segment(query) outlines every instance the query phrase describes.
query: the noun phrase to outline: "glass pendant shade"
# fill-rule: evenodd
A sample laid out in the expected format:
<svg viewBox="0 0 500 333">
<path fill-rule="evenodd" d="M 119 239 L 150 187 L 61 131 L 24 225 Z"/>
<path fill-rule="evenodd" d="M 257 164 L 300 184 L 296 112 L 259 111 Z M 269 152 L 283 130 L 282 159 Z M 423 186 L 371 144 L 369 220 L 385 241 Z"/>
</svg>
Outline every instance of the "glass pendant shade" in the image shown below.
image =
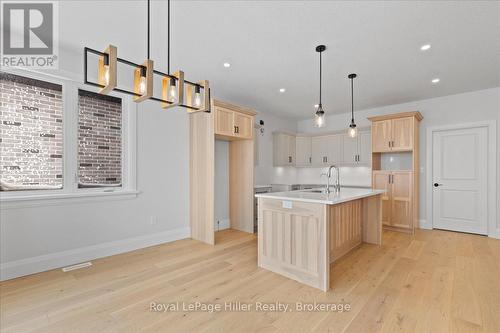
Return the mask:
<svg viewBox="0 0 500 333">
<path fill-rule="evenodd" d="M 109 69 L 109 65 L 104 65 L 104 77 L 105 85 L 108 85 L 109 83 L 110 76 Z"/>
<path fill-rule="evenodd" d="M 358 135 L 358 130 L 356 126 L 356 124 L 352 123 L 351 124 L 348 129 L 347 132 L 349 136 L 349 137 L 354 138 Z"/>
<path fill-rule="evenodd" d="M 139 84 L 139 92 L 141 95 L 145 94 L 146 90 L 146 78 L 145 76 L 141 76 Z"/>
<path fill-rule="evenodd" d="M 320 128 L 324 127 L 326 123 L 326 118 L 325 113 L 320 106 L 316 112 L 315 114 L 314 121 L 314 126 Z"/>
<path fill-rule="evenodd" d="M 200 91 L 200 87 L 198 86 L 195 87 L 194 102 L 194 106 L 199 107 L 201 106 L 202 102 L 201 94 Z"/>
<path fill-rule="evenodd" d="M 177 92 L 176 81 L 173 77 L 172 79 L 171 77 L 169 87 L 169 93 L 168 91 L 169 98 L 171 101 L 175 101 L 177 96 Z"/>
</svg>

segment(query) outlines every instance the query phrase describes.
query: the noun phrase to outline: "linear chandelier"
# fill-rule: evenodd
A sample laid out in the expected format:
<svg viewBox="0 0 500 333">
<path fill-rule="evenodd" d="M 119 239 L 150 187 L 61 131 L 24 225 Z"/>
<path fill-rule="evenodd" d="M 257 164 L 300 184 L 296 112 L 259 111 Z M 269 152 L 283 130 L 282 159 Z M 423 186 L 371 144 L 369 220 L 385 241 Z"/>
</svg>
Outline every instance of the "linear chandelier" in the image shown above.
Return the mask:
<svg viewBox="0 0 500 333">
<path fill-rule="evenodd" d="M 168 0 L 168 26 L 167 36 L 168 40 L 167 61 L 167 73 L 162 72 L 154 69 L 154 62 L 150 58 L 150 0 L 147 0 L 147 58 L 141 65 L 118 57 L 116 46 L 110 45 L 103 51 L 99 51 L 88 47 L 84 47 L 84 83 L 101 88 L 97 91 L 101 94 L 109 94 L 112 90 L 134 96 L 134 102 L 141 102 L 148 99 L 160 102 L 163 109 L 170 108 L 176 106 L 180 106 L 186 108 L 188 113 L 199 112 L 210 112 L 210 91 L 208 79 L 196 83 L 189 81 L 184 78 L 184 72 L 180 70 L 170 74 L 170 0 Z M 117 87 L 117 66 L 119 62 L 132 68 L 134 74 L 133 91 Z M 90 53 L 99 56 L 97 68 L 97 82 L 93 82 L 88 79 L 88 54 Z M 153 79 L 155 75 L 161 76 L 162 94 L 161 98 L 153 96 Z"/>
</svg>

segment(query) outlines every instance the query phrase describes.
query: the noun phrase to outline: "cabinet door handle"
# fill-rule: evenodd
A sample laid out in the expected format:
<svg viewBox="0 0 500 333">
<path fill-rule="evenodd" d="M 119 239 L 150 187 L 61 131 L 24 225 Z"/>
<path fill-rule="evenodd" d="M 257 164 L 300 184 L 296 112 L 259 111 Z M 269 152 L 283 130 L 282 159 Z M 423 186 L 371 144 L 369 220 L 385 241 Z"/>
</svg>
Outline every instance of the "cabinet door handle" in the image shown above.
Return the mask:
<svg viewBox="0 0 500 333">
<path fill-rule="evenodd" d="M 291 163 L 292 162 L 292 158 L 290 155 L 288 158 L 288 162 Z"/>
<path fill-rule="evenodd" d="M 312 163 L 312 157 L 309 157 L 309 163 Z"/>
</svg>

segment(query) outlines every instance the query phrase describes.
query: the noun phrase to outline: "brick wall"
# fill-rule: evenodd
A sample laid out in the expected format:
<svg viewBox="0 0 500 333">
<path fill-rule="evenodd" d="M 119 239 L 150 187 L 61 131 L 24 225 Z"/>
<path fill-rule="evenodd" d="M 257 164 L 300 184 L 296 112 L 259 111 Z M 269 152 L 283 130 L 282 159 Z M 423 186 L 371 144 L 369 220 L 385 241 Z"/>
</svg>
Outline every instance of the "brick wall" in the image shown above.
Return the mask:
<svg viewBox="0 0 500 333">
<path fill-rule="evenodd" d="M 121 164 L 122 159 L 121 138 L 122 117 L 121 110 L 121 99 L 115 97 L 102 95 L 90 92 L 79 90 L 79 109 L 78 132 L 78 165 L 79 187 L 90 187 L 102 185 L 120 185 L 122 181 Z"/>
<path fill-rule="evenodd" d="M 6 189 L 5 182 L 16 186 L 16 188 L 62 188 L 63 166 L 62 154 L 63 149 L 62 114 L 62 87 L 58 85 L 4 73 L 0 73 L 1 98 L 0 121 L 0 178 L 2 182 L 2 189 Z"/>
</svg>

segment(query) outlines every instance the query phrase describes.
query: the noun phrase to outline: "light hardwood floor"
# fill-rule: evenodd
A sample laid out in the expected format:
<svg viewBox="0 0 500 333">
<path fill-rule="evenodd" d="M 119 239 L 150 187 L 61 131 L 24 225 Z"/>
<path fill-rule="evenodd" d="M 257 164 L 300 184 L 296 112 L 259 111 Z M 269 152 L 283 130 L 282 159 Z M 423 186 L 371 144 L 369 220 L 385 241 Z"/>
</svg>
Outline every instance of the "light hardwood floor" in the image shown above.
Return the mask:
<svg viewBox="0 0 500 333">
<path fill-rule="evenodd" d="M 331 275 L 333 288 L 326 293 L 256 267 L 256 236 L 232 230 L 219 232 L 216 237 L 218 245 L 214 247 L 191 240 L 183 240 L 94 261 L 92 267 L 65 273 L 55 270 L 1 283 L 0 296 L 0 332 L 248 332 L 500 332 L 500 241 L 478 236 L 441 231 L 417 231 L 415 236 L 384 231 L 384 246 L 363 245 L 333 265 Z M 348 312 L 217 312 L 150 312 L 150 302 L 169 303 L 176 302 L 192 302 L 223 303 L 227 301 L 254 302 L 280 302 L 293 304 L 297 301 L 329 303 L 346 302 L 353 308 Z"/>
</svg>

